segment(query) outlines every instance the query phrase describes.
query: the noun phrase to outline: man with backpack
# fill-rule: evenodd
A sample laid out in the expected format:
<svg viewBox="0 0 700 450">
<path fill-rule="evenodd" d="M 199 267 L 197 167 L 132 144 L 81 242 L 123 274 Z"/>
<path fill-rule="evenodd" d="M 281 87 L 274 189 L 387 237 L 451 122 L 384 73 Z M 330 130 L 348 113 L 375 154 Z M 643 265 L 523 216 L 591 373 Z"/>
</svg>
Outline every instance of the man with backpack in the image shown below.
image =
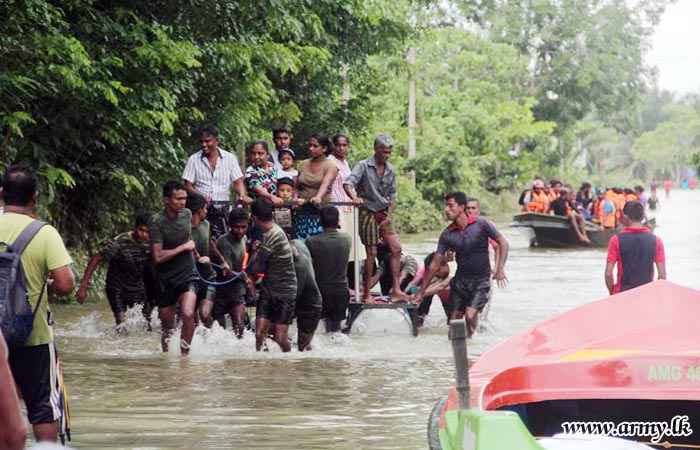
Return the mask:
<svg viewBox="0 0 700 450">
<path fill-rule="evenodd" d="M 7 287 L 0 292 L 0 318 L 4 336 L 10 348 L 9 363 L 15 381 L 26 405 L 29 421 L 32 425 L 36 441 L 56 441 L 60 414 L 58 373 L 50 310 L 48 306 L 47 279 L 54 293 L 61 295 L 69 294 L 74 288 L 74 276 L 70 266 L 72 261 L 57 230 L 49 225 L 32 219 L 38 197 L 36 172 L 30 166 L 19 164 L 8 167 L 3 177 L 1 195 L 4 202 L 4 213 L 0 216 L 0 258 L 4 262 L 0 266 L 0 277 Z M 29 323 L 33 323 L 32 327 L 17 328 L 8 325 L 8 316 L 23 310 L 29 311 Z M 21 270 L 13 271 L 7 263 L 19 255 Z"/>
</svg>

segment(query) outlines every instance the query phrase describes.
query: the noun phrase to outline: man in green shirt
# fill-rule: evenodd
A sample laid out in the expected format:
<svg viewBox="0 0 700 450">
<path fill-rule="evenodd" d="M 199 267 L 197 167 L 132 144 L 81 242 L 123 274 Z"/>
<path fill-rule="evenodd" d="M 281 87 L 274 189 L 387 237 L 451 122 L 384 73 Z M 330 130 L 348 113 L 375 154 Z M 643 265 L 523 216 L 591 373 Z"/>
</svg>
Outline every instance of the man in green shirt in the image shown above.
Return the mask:
<svg viewBox="0 0 700 450">
<path fill-rule="evenodd" d="M 186 207 L 191 213 L 192 239 L 195 243 L 195 253 L 197 273 L 199 280 L 199 288 L 197 294 L 197 302 L 200 318 L 206 327 L 211 327 L 213 320 L 211 315 L 214 305 L 216 286 L 206 283 L 215 281 L 217 275 L 211 264 L 212 255 L 217 262 L 221 262 L 221 258 L 212 239 L 210 223 L 206 218 L 207 214 L 207 206 L 206 199 L 198 194 L 187 196 Z"/>
<path fill-rule="evenodd" d="M 74 288 L 74 275 L 70 267 L 72 261 L 57 230 L 49 225 L 44 225 L 26 247 L 21 257 L 21 261 L 27 284 L 30 304 L 34 309 L 41 294 L 41 304 L 35 316 L 32 332 L 22 347 L 10 350 L 9 363 L 12 373 L 26 406 L 29 421 L 32 425 L 36 441 L 57 441 L 58 421 L 60 415 L 59 396 L 60 382 L 57 376 L 56 350 L 53 339 L 52 322 L 48 305 L 48 294 L 45 281 L 50 273 L 52 291 L 57 295 L 68 295 Z M 12 243 L 32 221 L 38 197 L 36 172 L 29 166 L 18 164 L 7 168 L 2 180 L 2 198 L 4 202 L 4 214 L 0 214 L 0 242 Z"/>
<path fill-rule="evenodd" d="M 322 298 L 315 279 L 314 270 L 311 261 L 311 256 L 307 247 L 301 240 L 292 240 L 291 242 L 294 255 L 294 262 L 297 281 L 297 295 L 295 309 L 295 314 L 298 332 L 297 342 L 299 351 L 310 350 L 310 345 L 320 321 L 322 309 Z"/>
<path fill-rule="evenodd" d="M 162 350 L 167 353 L 169 341 L 175 327 L 176 311 L 175 305 L 179 304 L 182 326 L 180 344 L 182 355 L 188 354 L 195 328 L 194 317 L 196 304 L 197 278 L 192 262 L 191 252 L 195 251 L 195 244 L 191 237 L 191 212 L 185 208 L 187 194 L 184 185 L 178 181 L 168 181 L 163 188 L 164 210 L 153 216 L 149 225 L 152 257 L 156 266 L 156 270 L 161 286 L 157 303 L 163 330 L 162 339 Z"/>
<path fill-rule="evenodd" d="M 228 217 L 229 231 L 216 241 L 216 246 L 222 257 L 230 269 L 223 271 L 220 278 L 222 282 L 231 279 L 232 275 L 231 271 L 239 273 L 243 272 L 241 277 L 229 284 L 217 287 L 213 316 L 222 323 L 225 315 L 230 314 L 237 336 L 242 338 L 245 325 L 244 321 L 246 309 L 246 284 L 251 290 L 255 288 L 245 272 L 247 241 L 246 235 L 249 228 L 249 216 L 246 208 L 236 207 L 231 210 Z"/>
<path fill-rule="evenodd" d="M 284 232 L 273 220 L 273 205 L 271 201 L 265 198 L 258 198 L 253 204 L 251 211 L 255 224 L 263 234 L 263 241 L 254 243 L 252 260 L 254 273 L 259 273 L 261 267 L 265 267 L 262 289 L 257 308 L 256 333 L 256 348 L 259 352 L 262 348 L 270 326 L 274 327 L 274 339 L 286 353 L 292 349 L 287 336 L 289 326 L 294 318 L 297 283 L 291 246 Z"/>
<path fill-rule="evenodd" d="M 152 305 L 147 301 L 146 288 L 144 282 L 144 271 L 148 261 L 151 257 L 150 252 L 148 223 L 151 217 L 151 213 L 142 213 L 137 216 L 133 230 L 120 234 L 89 260 L 76 297 L 81 304 L 85 301 L 90 280 L 99 263 L 107 259 L 109 265 L 106 277 L 106 294 L 115 319 L 117 333 L 121 334 L 126 333 L 125 312 L 136 304 L 141 304 L 143 308 L 143 315 L 149 323 Z"/>
<path fill-rule="evenodd" d="M 327 329 L 331 332 L 340 332 L 341 322 L 346 316 L 349 300 L 349 293 L 346 268 L 348 264 L 351 242 L 350 236 L 346 233 L 339 231 L 339 212 L 334 206 L 326 205 L 320 211 L 320 223 L 325 232 L 307 238 L 306 244 L 312 257 L 316 280 L 323 300 L 322 317 L 327 320 Z"/>
</svg>

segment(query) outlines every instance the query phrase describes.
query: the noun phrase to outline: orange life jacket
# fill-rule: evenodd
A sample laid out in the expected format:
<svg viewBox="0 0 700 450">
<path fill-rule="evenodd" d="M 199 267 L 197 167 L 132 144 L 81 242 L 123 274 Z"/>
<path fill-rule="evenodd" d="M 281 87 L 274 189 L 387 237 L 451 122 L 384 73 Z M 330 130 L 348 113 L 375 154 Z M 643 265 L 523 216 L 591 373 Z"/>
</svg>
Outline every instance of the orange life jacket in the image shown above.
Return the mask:
<svg viewBox="0 0 700 450">
<path fill-rule="evenodd" d="M 555 200 L 560 197 L 560 194 L 555 192 L 553 189 L 554 188 L 550 188 L 548 195 L 549 200 L 550 202 Z"/>
<path fill-rule="evenodd" d="M 616 218 L 617 208 L 615 200 L 615 194 L 610 191 L 607 192 L 605 196 L 604 200 L 599 203 L 598 213 L 599 221 L 605 228 L 615 228 L 616 224 Z M 607 218 L 605 218 L 605 202 L 610 201 L 613 206 L 613 212 L 608 214 Z"/>
<path fill-rule="evenodd" d="M 527 208 L 529 212 L 542 213 L 546 214 L 549 207 L 549 199 L 547 195 L 543 190 L 539 194 L 531 190 L 530 195 L 531 201 L 527 204 Z"/>
<path fill-rule="evenodd" d="M 626 194 L 625 198 L 626 200 L 626 202 L 633 201 L 637 201 L 639 200 L 637 195 L 633 194 Z"/>
</svg>

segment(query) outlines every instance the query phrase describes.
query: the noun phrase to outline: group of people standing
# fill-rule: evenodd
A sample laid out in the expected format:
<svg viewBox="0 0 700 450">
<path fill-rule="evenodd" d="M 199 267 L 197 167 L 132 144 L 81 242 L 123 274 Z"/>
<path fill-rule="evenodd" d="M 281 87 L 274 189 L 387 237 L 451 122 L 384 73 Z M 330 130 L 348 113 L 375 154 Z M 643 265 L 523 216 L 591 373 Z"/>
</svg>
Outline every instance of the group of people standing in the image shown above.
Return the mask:
<svg viewBox="0 0 700 450">
<path fill-rule="evenodd" d="M 84 302 L 90 277 L 101 260 L 109 261 L 106 290 L 119 332 L 125 331 L 124 311 L 136 302 L 156 305 L 162 325 L 162 347 L 166 352 L 178 315 L 182 323 L 180 345 L 183 355 L 189 350 L 197 320 L 209 327 L 229 314 L 238 337 L 243 335 L 246 304 L 256 304 L 256 349 L 262 349 L 269 334 L 285 352 L 291 350 L 287 327 L 297 318 L 299 351 L 307 349 L 321 318 L 325 319 L 328 332 L 339 332 L 352 294 L 360 302 L 375 302 L 370 290 L 376 280 L 378 245 L 387 251 L 386 264 L 378 263 L 387 276 L 389 300 L 422 302 L 430 285 L 440 282 L 435 276 L 448 250 L 455 252 L 459 269 L 450 284 L 454 318 L 467 314 L 475 328 L 476 314 L 488 299 L 492 276 L 502 284 L 507 280 L 503 269 L 509 245 L 488 220 L 467 213 L 467 195 L 457 192 L 446 196 L 446 216 L 455 223 L 442 235 L 433 266 L 426 267 L 422 283 L 410 296 L 405 291 L 401 243 L 392 219 L 396 200 L 396 170 L 389 161 L 395 141 L 386 133 L 376 136 L 373 155 L 351 168 L 346 159 L 351 141 L 342 133 L 330 139 L 320 132 L 308 138 L 308 158 L 295 166 L 289 129 L 273 129 L 274 149 L 261 139 L 251 144 L 251 165 L 243 173 L 234 154 L 220 148 L 217 129 L 205 126 L 200 133 L 201 150 L 190 156 L 181 181 L 169 181 L 163 188 L 164 209 L 146 221 L 143 215 L 138 216 L 133 230 L 117 237 L 89 261 L 77 297 Z M 353 206 L 359 208 L 359 229 L 364 267 L 361 293 L 351 291 L 348 281 L 353 262 Z M 492 272 L 488 256 L 489 240 L 498 246 L 498 267 Z M 231 187 L 239 199 L 231 202 Z"/>
</svg>

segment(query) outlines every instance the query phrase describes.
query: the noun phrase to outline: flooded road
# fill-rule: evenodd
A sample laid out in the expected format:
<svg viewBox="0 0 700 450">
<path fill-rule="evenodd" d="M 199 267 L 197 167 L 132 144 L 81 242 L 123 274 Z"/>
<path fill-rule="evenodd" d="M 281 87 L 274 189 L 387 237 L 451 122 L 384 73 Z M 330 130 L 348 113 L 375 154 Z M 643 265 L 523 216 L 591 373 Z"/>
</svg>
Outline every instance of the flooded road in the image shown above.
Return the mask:
<svg viewBox="0 0 700 450">
<path fill-rule="evenodd" d="M 156 449 L 165 448 L 314 449 L 427 449 L 425 433 L 428 415 L 436 399 L 447 391 L 453 380 L 451 353 L 443 311 L 435 300 L 425 328 L 416 339 L 408 334 L 350 335 L 349 340 L 317 336 L 313 352 L 283 355 L 272 345 L 270 353 L 255 353 L 252 334 L 239 341 L 222 329 L 198 330 L 189 358 L 181 358 L 177 352 L 161 354 L 158 334 L 141 331 L 145 322 L 136 313 L 129 316 L 130 335 L 125 339 L 114 334 L 111 314 L 105 301 L 96 304 L 55 306 L 57 344 L 69 389 L 72 412 L 73 446 L 80 448 Z M 497 226 L 512 244 L 506 271 L 511 285 L 495 291 L 488 330 L 476 335 L 469 345 L 470 359 L 477 356 L 501 340 L 545 318 L 572 307 L 606 296 L 604 282 L 605 250 L 530 250 L 516 231 L 497 221 Z M 700 192 L 672 192 L 672 199 L 662 201 L 656 233 L 665 240 L 669 280 L 700 289 L 697 256 L 700 252 Z M 435 247 L 437 232 L 416 237 L 404 237 L 405 251 L 421 258 Z"/>
</svg>

